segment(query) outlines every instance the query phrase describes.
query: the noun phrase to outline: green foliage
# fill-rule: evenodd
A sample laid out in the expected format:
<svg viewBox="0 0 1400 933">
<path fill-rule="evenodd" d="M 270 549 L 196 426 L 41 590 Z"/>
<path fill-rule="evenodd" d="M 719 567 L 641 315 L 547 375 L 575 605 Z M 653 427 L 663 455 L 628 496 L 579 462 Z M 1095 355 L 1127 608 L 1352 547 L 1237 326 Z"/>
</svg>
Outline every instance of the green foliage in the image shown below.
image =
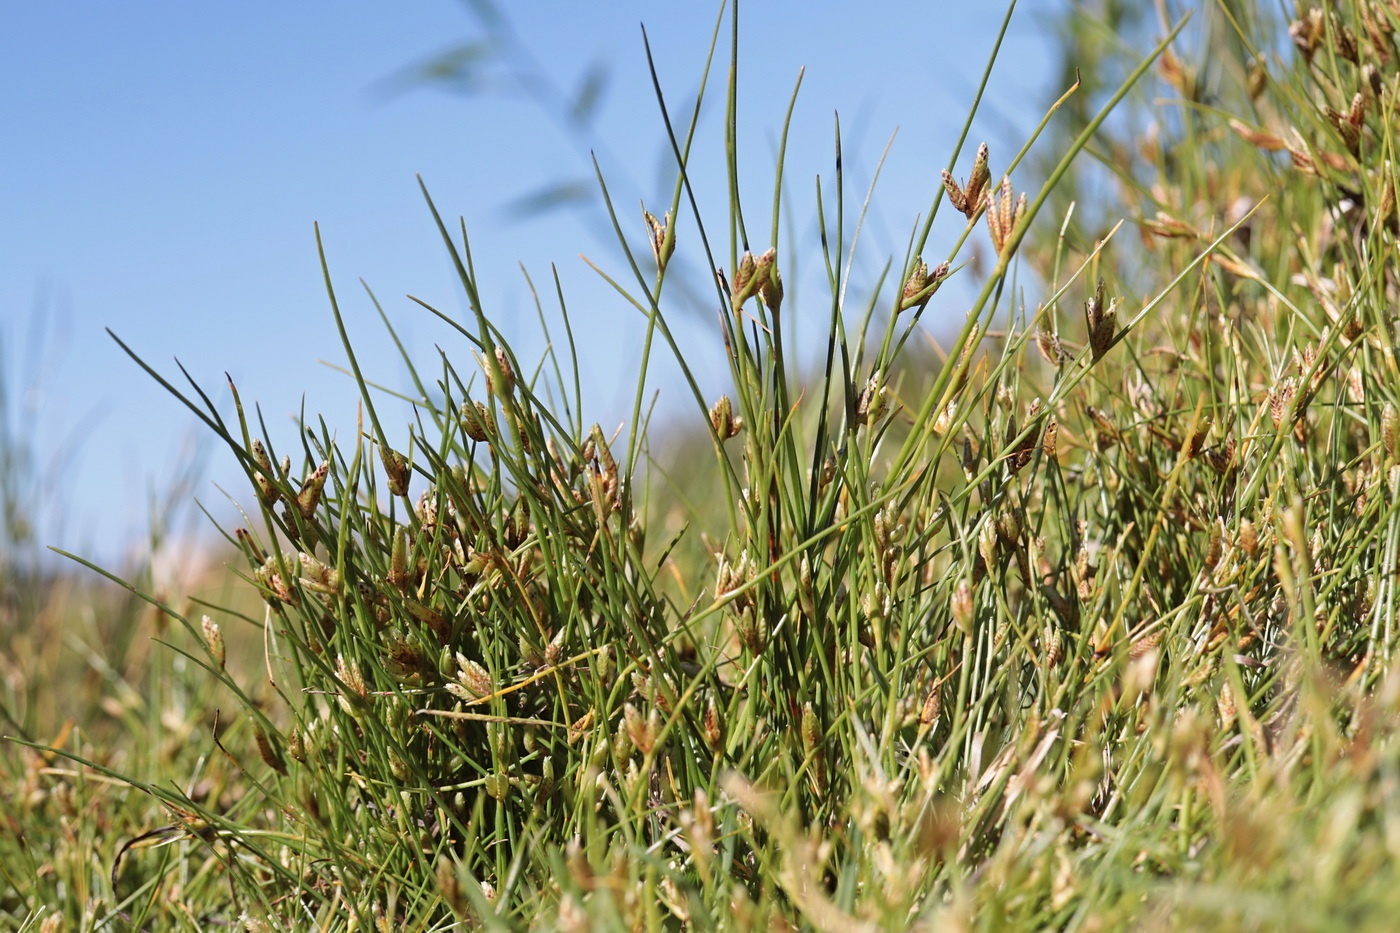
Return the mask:
<svg viewBox="0 0 1400 933">
<path fill-rule="evenodd" d="M 220 623 L 165 606 L 194 640 L 179 652 L 244 709 L 228 798 L 172 790 L 170 771 L 126 777 L 177 816 L 152 838 L 178 855 L 126 849 L 108 903 L 192 927 L 211 917 L 251 928 L 724 929 L 1386 929 L 1393 918 L 1396 718 L 1400 680 L 1394 672 L 1400 432 L 1395 393 L 1397 5 L 1359 0 L 1295 20 L 1292 52 L 1274 52 L 1285 25 L 1231 3 L 1202 26 L 1194 59 L 1174 50 L 1180 24 L 1067 132 L 1047 114 L 1053 168 L 1024 196 L 1006 179 L 1032 145 L 1002 164 L 983 146 L 967 166 L 958 140 L 944 182 L 892 280 L 859 297 L 847 293 L 853 235 L 840 168 L 817 188 L 828 298 L 785 301 L 777 214 L 766 234 L 737 198 L 737 122 L 725 121 L 732 199 L 721 230 L 693 214 L 686 173 L 696 126 L 666 117 L 679 172 L 670 209 L 633 221 L 610 211 L 627 262 L 609 280 L 648 323 L 629 435 L 586 425 L 568 359 L 519 360 L 482 308 L 465 225 L 455 232 L 428 202 L 474 314 L 452 325 L 478 350 L 474 369 L 443 356 L 430 375 L 407 359 L 416 391 L 408 440 L 397 450 L 331 290 L 331 305 L 368 418 L 352 435 L 308 420 L 295 451 L 280 451 L 244 407 L 227 423 L 203 391 L 179 392 L 246 468 L 254 506 L 230 537 L 264 606 L 264 664 L 239 671 L 227 665 Z M 668 260 L 680 249 L 719 271 L 716 296 L 732 394 L 704 399 L 668 323 Z M 651 457 L 643 417 L 651 353 L 672 353 L 696 404 L 694 424 L 712 459 Z M 939 367 L 914 352 L 921 323 L 950 275 L 969 279 L 974 301 Z M 1179 100 L 1151 134 L 1107 117 L 1152 68 Z M 1080 234 L 1068 199 L 1110 192 L 1143 236 Z M 783 334 L 796 315 L 827 320 L 827 350 L 815 372 L 798 372 Z M 961 231 L 937 264 L 925 260 L 944 192 Z M 963 259 L 987 235 L 996 261 L 981 273 Z M 1070 169 L 1088 151 L 1112 172 L 1096 181 Z M 631 226 L 647 231 L 650 256 L 629 251 Z M 119 769 L 59 750 L 100 775 Z M 781 149 L 772 203 L 784 197 Z"/>
</svg>

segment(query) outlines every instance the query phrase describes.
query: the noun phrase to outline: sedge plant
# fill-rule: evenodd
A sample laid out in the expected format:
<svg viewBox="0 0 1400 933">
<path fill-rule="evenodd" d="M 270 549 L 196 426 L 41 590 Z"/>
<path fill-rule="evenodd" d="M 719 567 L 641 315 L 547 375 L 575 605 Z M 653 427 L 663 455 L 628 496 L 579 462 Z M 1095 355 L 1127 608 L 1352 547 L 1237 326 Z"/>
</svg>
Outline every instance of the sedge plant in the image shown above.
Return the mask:
<svg viewBox="0 0 1400 933">
<path fill-rule="evenodd" d="M 411 361 L 412 421 L 405 442 L 359 360 L 323 252 L 328 298 L 364 412 L 353 433 L 307 418 L 294 449 L 276 449 L 255 407 L 226 418 L 193 379 L 187 391 L 148 371 L 202 418 L 248 472 L 247 522 L 227 532 L 262 603 L 263 668 L 250 678 L 225 666 L 223 620 L 161 604 L 192 636 L 179 650 L 242 706 L 241 725 L 223 742 L 243 789 L 233 807 L 84 759 L 92 771 L 139 786 L 175 816 L 161 834 L 200 880 L 204 912 L 250 928 L 691 929 L 1240 929 L 1380 925 L 1394 914 L 1395 580 L 1400 433 L 1395 394 L 1397 5 L 1350 0 L 1281 22 L 1245 3 L 1222 3 L 1195 27 L 1164 2 L 1161 38 L 1064 131 L 1058 98 L 1019 154 L 970 147 L 975 109 L 892 272 L 857 296 L 850 269 L 864 210 L 853 207 L 839 163 L 817 186 L 821 301 L 786 295 L 783 138 L 774 171 L 772 222 L 739 197 L 736 88 L 725 87 L 729 215 L 710 224 L 687 169 L 702 147 L 698 113 L 677 114 L 655 87 L 677 172 L 671 203 L 638 218 L 617 208 L 598 177 L 623 258 L 602 274 L 646 324 L 645 348 L 627 434 L 584 424 L 566 296 L 555 288 L 567 352 L 522 361 L 487 314 L 466 223 L 451 224 L 423 191 L 472 313 L 463 321 L 424 305 L 475 348 L 474 360 Z M 731 390 L 706 398 L 674 331 L 668 280 L 681 250 L 715 273 L 714 304 Z M 695 456 L 671 463 L 646 441 L 647 372 L 654 354 L 671 354 L 694 401 Z M 112 898 L 134 889 L 154 904 L 172 868 L 133 848 L 115 866 Z M 1125 222 L 1084 235 L 1065 196 L 1115 196 Z M 826 320 L 824 353 L 807 366 L 787 339 L 794 318 Z M 934 314 L 960 320 L 935 366 L 923 349 Z M 1152 113 L 1151 85 L 1176 95 L 1149 135 L 1122 137 Z M 686 487 L 714 491 L 680 514 L 673 503 Z M 737 51 L 738 13 L 719 18 L 711 58 L 727 25 Z M 975 247 L 995 256 L 989 267 L 966 262 Z"/>
</svg>

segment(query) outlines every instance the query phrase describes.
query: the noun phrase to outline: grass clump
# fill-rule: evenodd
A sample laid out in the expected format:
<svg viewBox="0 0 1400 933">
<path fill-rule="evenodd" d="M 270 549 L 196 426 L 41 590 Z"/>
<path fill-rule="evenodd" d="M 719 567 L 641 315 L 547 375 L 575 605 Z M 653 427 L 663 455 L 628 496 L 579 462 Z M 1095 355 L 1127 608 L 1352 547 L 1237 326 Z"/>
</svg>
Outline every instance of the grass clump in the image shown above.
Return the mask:
<svg viewBox="0 0 1400 933">
<path fill-rule="evenodd" d="M 1397 290 L 1394 144 L 1400 8 L 1359 0 L 1280 23 L 1240 2 L 1204 18 L 1188 56 L 1180 23 L 1067 133 L 1047 114 L 1053 168 L 1032 184 L 1019 154 L 1001 163 L 983 145 L 967 164 L 960 140 L 906 256 L 857 301 L 849 272 L 856 238 L 840 168 L 818 186 L 824 301 L 787 299 L 777 212 L 765 233 L 737 197 L 737 124 L 731 87 L 725 144 L 733 193 L 722 229 L 706 226 L 686 174 L 697 129 L 662 107 L 679 171 L 670 208 L 633 222 L 611 211 L 626 261 L 609 280 L 646 322 L 647 342 L 628 434 L 584 424 L 565 297 L 558 297 L 568 359 L 520 360 L 485 314 L 465 226 L 451 227 L 427 200 L 473 311 L 465 323 L 431 309 L 476 347 L 475 367 L 441 356 L 430 374 L 410 361 L 413 421 L 402 441 L 359 363 L 327 271 L 331 303 L 366 416 L 348 443 L 322 421 L 304 422 L 295 450 L 277 450 L 256 412 L 225 420 L 203 391 L 179 392 L 247 469 L 254 506 L 230 536 L 263 603 L 264 665 L 250 675 L 226 667 L 222 622 L 165 606 L 194 641 L 179 651 L 243 708 L 226 795 L 195 795 L 158 780 L 131 781 L 176 815 L 155 840 L 179 844 L 175 859 L 124 848 L 106 916 L 215 917 L 250 928 L 875 929 L 1384 928 L 1394 911 L 1394 754 L 1400 683 L 1393 671 L 1400 434 L 1393 349 Z M 680 249 L 718 272 L 714 300 L 732 381 L 725 396 L 705 398 L 670 325 L 667 270 Z M 670 463 L 645 440 L 650 354 L 670 351 L 681 371 L 711 458 Z M 961 278 L 974 298 L 939 367 L 917 354 L 919 327 Z M 1133 245 L 1118 226 L 1085 234 L 1057 196 L 1112 193 L 1143 236 Z M 1136 140 L 1133 87 L 1157 79 L 1175 92 L 1174 107 Z M 794 315 L 827 320 L 825 351 L 807 368 L 784 339 Z M 1111 171 L 1096 178 L 1071 170 L 1088 153 Z M 984 241 L 995 259 L 982 273 L 964 260 Z M 708 500 L 677 508 L 684 488 L 715 490 Z M 629 226 L 646 232 L 649 252 L 630 250 Z M 780 148 L 772 203 L 785 197 Z"/>
</svg>

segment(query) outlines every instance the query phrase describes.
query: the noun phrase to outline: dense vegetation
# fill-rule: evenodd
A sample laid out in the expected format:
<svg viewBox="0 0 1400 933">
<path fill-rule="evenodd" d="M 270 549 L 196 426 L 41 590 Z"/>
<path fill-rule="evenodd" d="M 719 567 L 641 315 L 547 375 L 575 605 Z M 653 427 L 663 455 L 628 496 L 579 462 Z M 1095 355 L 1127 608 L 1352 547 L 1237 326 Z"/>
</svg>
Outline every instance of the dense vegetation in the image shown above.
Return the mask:
<svg viewBox="0 0 1400 933">
<path fill-rule="evenodd" d="M 484 929 L 1390 929 L 1399 906 L 1396 637 L 1400 478 L 1396 160 L 1400 3 L 1344 0 L 1277 18 L 1247 2 L 1222 2 L 1166 26 L 1150 55 L 1125 62 L 1098 40 L 1132 18 L 1113 2 L 1068 33 L 1066 59 L 1122 84 L 1071 86 L 1020 154 L 975 149 L 974 117 L 888 277 L 863 295 L 847 291 L 856 212 L 838 170 L 818 188 L 828 295 L 786 303 L 781 263 L 792 235 L 763 209 L 792 195 L 779 167 L 773 190 L 717 219 L 696 216 L 686 176 L 695 123 L 671 109 L 665 129 L 679 168 L 672 202 L 638 217 L 609 205 L 623 259 L 604 273 L 646 321 L 648 354 L 673 354 L 696 405 L 685 457 L 649 445 L 644 365 L 627 433 L 584 424 L 567 311 L 543 361 L 518 358 L 479 299 L 467 232 L 428 204 L 475 316 L 443 320 L 477 347 L 476 360 L 408 360 L 416 421 L 405 443 L 381 414 L 392 401 L 360 370 L 327 274 L 330 303 L 363 400 L 359 430 L 308 419 L 295 450 L 277 450 L 253 408 L 223 414 L 198 387 L 168 384 L 248 471 L 247 524 L 227 531 L 245 582 L 220 596 L 156 592 L 140 578 L 123 599 L 47 580 L 7 553 L 5 731 L 1 906 L 21 928 Z M 678 253 L 719 274 L 713 299 L 733 381 L 727 396 L 704 398 L 673 333 L 667 266 Z M 797 316 L 829 322 L 818 365 L 798 365 L 783 330 Z M 72 644 L 81 643 L 91 711 L 65 723 L 52 696 L 72 689 Z M 931 366 L 923 333 L 942 314 L 963 321 Z M 628 249 L 643 225 L 651 251 Z M 722 145 L 735 170 L 736 128 Z"/>
</svg>

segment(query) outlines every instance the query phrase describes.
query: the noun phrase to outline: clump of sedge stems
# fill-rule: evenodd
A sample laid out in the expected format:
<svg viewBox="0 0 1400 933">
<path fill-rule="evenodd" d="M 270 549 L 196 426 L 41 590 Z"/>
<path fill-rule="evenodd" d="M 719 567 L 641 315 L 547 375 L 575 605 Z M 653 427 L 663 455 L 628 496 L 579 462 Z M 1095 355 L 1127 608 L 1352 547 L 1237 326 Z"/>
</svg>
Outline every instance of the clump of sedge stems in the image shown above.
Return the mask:
<svg viewBox="0 0 1400 933">
<path fill-rule="evenodd" d="M 423 192 L 473 313 L 463 322 L 429 308 L 477 349 L 472 364 L 442 356 L 430 375 L 407 359 L 416 393 L 408 442 L 393 447 L 385 402 L 361 370 L 327 265 L 326 288 L 365 414 L 348 444 L 323 422 L 306 422 L 294 450 L 276 450 L 260 418 L 237 401 L 236 419 L 151 372 L 203 419 L 248 471 L 248 524 L 228 532 L 264 605 L 265 669 L 254 686 L 228 673 L 219 621 L 174 612 L 194 639 L 184 651 L 244 707 L 238 799 L 227 808 L 156 782 L 134 783 L 169 807 L 188 858 L 210 858 L 209 911 L 253 928 L 381 926 L 568 929 L 933 929 L 998 920 L 1010 929 L 1257 927 L 1299 918 L 1320 924 L 1343 899 L 1379 919 L 1395 896 L 1368 880 L 1393 858 L 1385 832 L 1400 683 L 1393 675 L 1400 441 L 1395 363 L 1397 6 L 1360 0 L 1301 12 L 1286 50 L 1268 45 L 1282 25 L 1233 2 L 1189 33 L 1180 20 L 1070 134 L 1056 128 L 1057 102 L 1020 153 L 963 155 L 972 113 L 894 276 L 857 303 L 847 292 L 854 231 L 840 169 L 817 188 L 827 298 L 793 300 L 788 231 L 735 199 L 720 229 L 698 216 L 687 173 L 696 136 L 656 87 L 678 172 L 671 203 L 636 217 L 607 203 L 625 260 L 606 277 L 646 323 L 646 343 L 629 431 L 583 424 L 577 382 L 552 350 L 541 365 L 518 358 L 486 314 L 465 224 L 451 226 Z M 715 271 L 714 304 L 732 381 L 723 397 L 705 397 L 672 330 L 668 283 L 678 253 Z M 712 459 L 649 463 L 644 406 L 651 353 L 672 353 Z M 1113 195 L 1141 240 L 1115 226 L 1085 241 L 1070 208 L 1052 218 L 1046 204 L 1079 191 Z M 1108 116 L 1151 82 L 1174 102 L 1152 133 L 1128 140 Z M 815 368 L 800 368 L 783 336 L 797 316 L 827 318 L 825 351 Z M 165 880 L 133 849 L 113 881 L 152 898 Z M 962 320 L 935 369 L 918 352 L 934 314 Z M 1317 894 L 1302 896 L 1291 866 L 1299 857 L 1334 866 Z M 678 487 L 714 490 L 710 502 L 668 525 Z M 1023 158 L 1038 139 L 1058 147 L 1043 178 L 1032 178 Z M 1229 62 L 1210 94 L 1183 36 L 1199 39 L 1198 62 Z M 1091 186 L 1071 166 L 1093 154 L 1114 172 Z M 959 216 L 943 249 L 933 231 L 945 201 Z M 734 179 L 740 131 L 728 119 L 724 149 Z M 995 260 L 978 274 L 965 261 L 975 243 Z M 1262 900 L 1198 897 L 1205 888 L 1257 894 Z M 780 148 L 772 203 L 786 197 Z M 971 305 L 944 302 L 959 278 Z"/>
</svg>

